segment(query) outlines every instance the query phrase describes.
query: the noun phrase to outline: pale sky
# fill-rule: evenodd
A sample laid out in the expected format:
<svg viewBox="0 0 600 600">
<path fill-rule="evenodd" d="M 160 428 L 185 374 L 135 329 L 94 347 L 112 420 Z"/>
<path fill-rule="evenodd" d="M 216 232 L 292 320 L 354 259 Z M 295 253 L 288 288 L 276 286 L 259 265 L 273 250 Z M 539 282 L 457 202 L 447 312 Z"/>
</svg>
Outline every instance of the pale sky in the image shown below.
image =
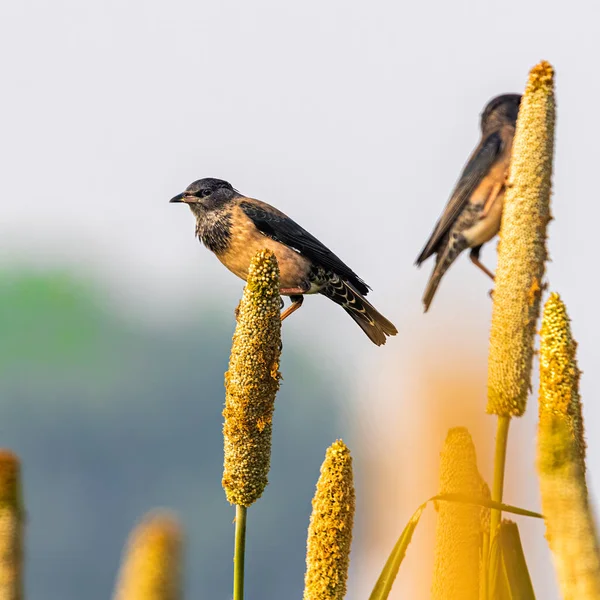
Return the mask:
<svg viewBox="0 0 600 600">
<path fill-rule="evenodd" d="M 451 320 L 485 358 L 491 308 L 486 280 L 463 256 L 446 277 L 428 315 L 422 315 L 420 299 L 431 264 L 418 271 L 412 264 L 443 207 L 462 166 L 478 140 L 478 115 L 487 101 L 499 93 L 523 91 L 529 68 L 544 58 L 556 68 L 558 123 L 548 277 L 551 289 L 561 293 L 571 314 L 583 376 L 581 383 L 588 437 L 591 487 L 597 498 L 600 475 L 600 441 L 593 436 L 599 417 L 600 380 L 593 376 L 600 361 L 597 264 L 597 161 L 599 79 L 597 72 L 599 11 L 593 2 L 570 1 L 447 2 L 267 1 L 64 1 L 21 0 L 0 6 L 0 48 L 3 90 L 0 159 L 3 165 L 0 264 L 69 265 L 99 279 L 115 302 L 161 321 L 204 298 L 232 300 L 223 310 L 232 311 L 242 284 L 193 239 L 193 220 L 186 208 L 167 201 L 195 179 L 210 176 L 226 179 L 242 192 L 278 206 L 333 249 L 373 287 L 372 301 L 401 331 L 385 348 L 373 348 L 349 318 L 323 298 L 310 298 L 288 324 L 288 340 L 317 338 L 320 352 L 341 366 L 349 356 L 367 358 L 370 371 L 385 353 L 387 365 L 419 339 L 431 339 L 436 331 L 452 353 L 451 337 L 442 333 Z M 495 241 L 483 251 L 484 262 L 494 265 Z M 360 380 L 361 372 L 353 361 L 346 369 Z"/>
</svg>

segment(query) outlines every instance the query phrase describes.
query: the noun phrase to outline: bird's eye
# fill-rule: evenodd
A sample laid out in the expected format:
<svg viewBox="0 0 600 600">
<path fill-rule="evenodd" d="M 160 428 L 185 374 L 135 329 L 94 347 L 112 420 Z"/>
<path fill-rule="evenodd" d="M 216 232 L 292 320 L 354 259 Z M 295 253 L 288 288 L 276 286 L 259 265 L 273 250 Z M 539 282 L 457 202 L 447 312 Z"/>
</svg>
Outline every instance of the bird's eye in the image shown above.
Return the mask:
<svg viewBox="0 0 600 600">
<path fill-rule="evenodd" d="M 201 197 L 206 197 L 210 195 L 211 194 L 211 190 L 209 189 L 202 189 L 200 193 Z"/>
</svg>

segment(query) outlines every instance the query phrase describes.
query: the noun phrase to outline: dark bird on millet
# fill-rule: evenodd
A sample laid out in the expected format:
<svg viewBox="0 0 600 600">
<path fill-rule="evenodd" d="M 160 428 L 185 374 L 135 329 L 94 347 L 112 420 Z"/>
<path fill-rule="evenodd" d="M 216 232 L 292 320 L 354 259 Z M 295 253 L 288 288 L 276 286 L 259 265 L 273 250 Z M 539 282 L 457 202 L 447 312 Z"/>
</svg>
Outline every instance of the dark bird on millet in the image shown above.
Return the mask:
<svg viewBox="0 0 600 600">
<path fill-rule="evenodd" d="M 381 345 L 386 342 L 386 336 L 396 335 L 397 331 L 394 325 L 379 313 L 365 298 L 370 289 L 348 266 L 321 242 L 283 213 L 268 204 L 242 195 L 226 181 L 212 178 L 207 178 L 192 182 L 185 191 L 169 201 L 187 203 L 196 219 L 196 235 L 209 250 L 232 272 L 245 281 L 251 260 L 261 249 L 268 249 L 274 252 L 280 269 L 280 294 L 289 296 L 292 303 L 281 315 L 282 321 L 300 307 L 306 294 L 322 294 L 341 306 L 353 318 L 374 344 Z"/>
<path fill-rule="evenodd" d="M 481 140 L 469 159 L 442 214 L 425 246 L 415 262 L 418 267 L 432 255 L 436 254 L 436 262 L 423 296 L 424 311 L 427 312 L 444 274 L 464 249 L 470 248 L 470 260 L 493 280 L 495 275 L 479 261 L 479 255 L 483 244 L 491 240 L 499 232 L 504 198 L 506 180 L 511 157 L 512 145 L 521 97 L 517 94 L 504 94 L 490 100 L 481 114 Z"/>
</svg>

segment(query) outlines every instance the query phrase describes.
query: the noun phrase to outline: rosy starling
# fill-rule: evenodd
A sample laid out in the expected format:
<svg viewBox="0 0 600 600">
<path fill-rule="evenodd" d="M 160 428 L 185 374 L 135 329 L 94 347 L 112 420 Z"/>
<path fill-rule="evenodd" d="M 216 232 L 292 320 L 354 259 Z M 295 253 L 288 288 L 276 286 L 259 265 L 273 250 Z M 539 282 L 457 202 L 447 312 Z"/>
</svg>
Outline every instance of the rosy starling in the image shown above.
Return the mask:
<svg viewBox="0 0 600 600">
<path fill-rule="evenodd" d="M 365 298 L 370 289 L 345 263 L 316 238 L 279 210 L 263 202 L 242 195 L 226 181 L 212 178 L 206 178 L 194 182 L 182 193 L 172 198 L 171 202 L 187 203 L 196 218 L 196 235 L 209 250 L 233 273 L 245 280 L 252 259 L 261 249 L 270 249 L 276 256 L 280 271 L 281 294 L 289 296 L 292 303 L 281 315 L 282 321 L 302 305 L 304 295 L 320 293 L 342 306 L 375 345 L 383 345 L 387 337 L 397 334 L 395 326 L 378 312 Z"/>
<path fill-rule="evenodd" d="M 512 145 L 521 97 L 517 94 L 506 94 L 494 98 L 487 104 L 481 116 L 481 141 L 469 159 L 442 214 L 425 246 L 415 262 L 419 266 L 432 255 L 436 254 L 436 263 L 423 296 L 424 311 L 427 312 L 442 278 L 446 271 L 462 251 L 470 247 L 470 260 L 493 280 L 495 276 L 478 260 L 482 245 L 492 239 L 499 231 L 501 219 L 506 179 L 510 162 Z"/>
</svg>

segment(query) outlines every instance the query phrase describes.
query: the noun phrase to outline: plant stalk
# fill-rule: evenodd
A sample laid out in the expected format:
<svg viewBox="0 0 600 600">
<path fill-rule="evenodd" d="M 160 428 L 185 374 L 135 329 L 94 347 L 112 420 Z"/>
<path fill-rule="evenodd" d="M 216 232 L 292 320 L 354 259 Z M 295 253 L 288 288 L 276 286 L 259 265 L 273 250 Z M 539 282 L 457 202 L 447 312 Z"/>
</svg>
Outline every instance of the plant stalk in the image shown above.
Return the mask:
<svg viewBox="0 0 600 600">
<path fill-rule="evenodd" d="M 503 496 L 504 481 L 506 457 L 510 418 L 509 416 L 498 416 L 494 463 L 494 475 L 491 496 L 492 500 L 498 502 L 502 502 Z M 492 509 L 490 523 L 490 548 L 501 521 L 501 510 Z"/>
<path fill-rule="evenodd" d="M 234 569 L 233 600 L 243 600 L 244 596 L 244 574 L 245 552 L 246 526 L 246 518 L 247 508 L 240 505 L 236 505 L 235 534 Z"/>
<path fill-rule="evenodd" d="M 480 573 L 480 600 L 488 600 L 489 559 L 490 541 L 490 536 L 489 531 L 484 531 L 482 535 L 482 555 Z"/>
</svg>

